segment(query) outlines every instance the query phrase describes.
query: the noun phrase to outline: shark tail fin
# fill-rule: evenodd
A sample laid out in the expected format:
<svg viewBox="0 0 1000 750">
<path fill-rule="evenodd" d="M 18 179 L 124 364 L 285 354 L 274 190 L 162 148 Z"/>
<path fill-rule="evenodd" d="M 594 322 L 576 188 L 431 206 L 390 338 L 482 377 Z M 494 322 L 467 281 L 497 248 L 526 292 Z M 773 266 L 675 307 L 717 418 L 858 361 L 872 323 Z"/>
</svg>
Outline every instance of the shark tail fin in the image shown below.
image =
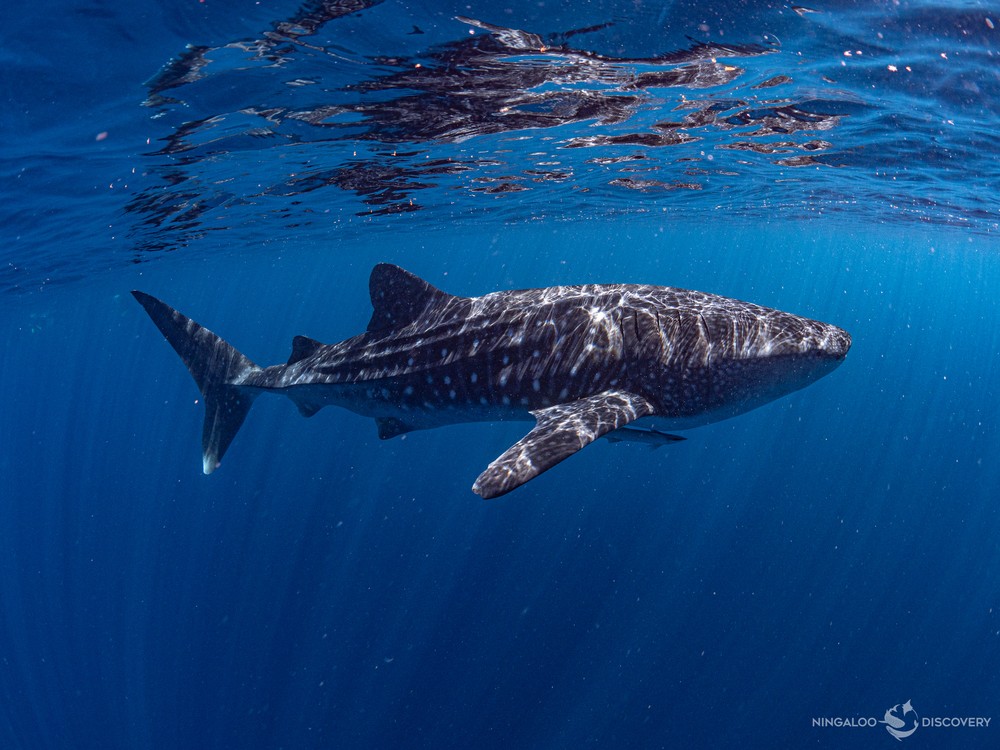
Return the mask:
<svg viewBox="0 0 1000 750">
<path fill-rule="evenodd" d="M 218 467 L 224 454 L 246 418 L 256 393 L 239 385 L 246 374 L 260 368 L 220 337 L 154 297 L 134 290 L 133 295 L 183 361 L 194 378 L 203 397 L 206 409 L 202 436 L 203 468 L 205 474 L 210 474 Z"/>
</svg>

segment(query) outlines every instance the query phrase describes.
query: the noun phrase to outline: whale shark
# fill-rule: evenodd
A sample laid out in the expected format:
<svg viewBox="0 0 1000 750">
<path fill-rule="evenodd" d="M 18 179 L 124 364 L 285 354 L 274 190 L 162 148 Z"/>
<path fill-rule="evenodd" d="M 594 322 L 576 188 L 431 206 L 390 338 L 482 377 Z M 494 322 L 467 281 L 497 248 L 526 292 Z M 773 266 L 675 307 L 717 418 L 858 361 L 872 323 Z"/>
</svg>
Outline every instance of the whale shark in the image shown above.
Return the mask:
<svg viewBox="0 0 1000 750">
<path fill-rule="evenodd" d="M 295 336 L 286 363 L 261 368 L 216 334 L 156 298 L 137 290 L 132 293 L 189 369 L 202 395 L 205 408 L 202 442 L 204 473 L 216 470 L 258 395 L 269 392 L 288 396 L 306 418 L 332 404 L 375 419 L 380 439 L 455 423 L 506 420 L 535 420 L 532 429 L 482 471 L 471 489 L 484 498 L 499 497 L 531 480 L 601 437 L 632 424 L 682 430 L 736 416 L 810 384 L 841 364 L 851 345 L 851 336 L 839 327 L 746 302 L 697 291 L 641 284 L 593 284 L 493 292 L 477 297 L 452 296 L 398 266 L 382 263 L 372 269 L 369 286 L 373 312 L 365 333 L 329 345 L 305 336 Z"/>
</svg>

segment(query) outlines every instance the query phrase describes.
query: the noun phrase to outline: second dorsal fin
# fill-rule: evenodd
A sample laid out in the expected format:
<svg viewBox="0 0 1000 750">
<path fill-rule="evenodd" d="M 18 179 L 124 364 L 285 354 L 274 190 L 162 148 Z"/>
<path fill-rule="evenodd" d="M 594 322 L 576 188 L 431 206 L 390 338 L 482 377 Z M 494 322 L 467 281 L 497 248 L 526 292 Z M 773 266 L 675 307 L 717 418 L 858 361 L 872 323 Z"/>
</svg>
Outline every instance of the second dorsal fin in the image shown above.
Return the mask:
<svg viewBox="0 0 1000 750">
<path fill-rule="evenodd" d="M 414 321 L 433 303 L 444 301 L 452 297 L 415 275 L 397 266 L 385 263 L 375 265 L 371 273 L 369 284 L 373 313 L 367 328 L 368 331 L 388 330 L 403 327 Z"/>
</svg>

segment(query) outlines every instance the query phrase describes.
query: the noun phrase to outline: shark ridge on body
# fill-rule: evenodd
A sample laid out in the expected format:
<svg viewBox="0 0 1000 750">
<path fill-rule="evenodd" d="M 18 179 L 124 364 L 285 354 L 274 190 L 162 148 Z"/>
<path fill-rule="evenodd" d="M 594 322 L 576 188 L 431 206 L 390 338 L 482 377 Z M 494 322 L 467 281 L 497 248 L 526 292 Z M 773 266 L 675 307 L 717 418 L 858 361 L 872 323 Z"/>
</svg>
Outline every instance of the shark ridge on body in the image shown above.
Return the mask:
<svg viewBox="0 0 1000 750">
<path fill-rule="evenodd" d="M 373 313 L 365 333 L 331 345 L 296 335 L 287 363 L 261 368 L 218 336 L 152 296 L 137 291 L 133 294 L 190 370 L 204 398 L 206 412 L 202 440 L 204 473 L 215 471 L 259 393 L 270 392 L 287 395 L 307 417 L 332 404 L 375 419 L 380 439 L 454 423 L 534 418 L 535 426 L 482 472 L 472 489 L 486 499 L 500 496 L 516 488 L 598 439 L 639 421 L 675 430 L 693 427 L 740 414 L 811 383 L 840 364 L 851 345 L 851 336 L 838 327 L 772 309 L 703 292 L 639 284 L 585 285 L 495 292 L 474 298 L 449 295 L 396 265 L 380 264 L 373 269 L 369 282 Z M 681 439 L 655 430 L 653 434 L 621 436 L 655 445 Z"/>
</svg>

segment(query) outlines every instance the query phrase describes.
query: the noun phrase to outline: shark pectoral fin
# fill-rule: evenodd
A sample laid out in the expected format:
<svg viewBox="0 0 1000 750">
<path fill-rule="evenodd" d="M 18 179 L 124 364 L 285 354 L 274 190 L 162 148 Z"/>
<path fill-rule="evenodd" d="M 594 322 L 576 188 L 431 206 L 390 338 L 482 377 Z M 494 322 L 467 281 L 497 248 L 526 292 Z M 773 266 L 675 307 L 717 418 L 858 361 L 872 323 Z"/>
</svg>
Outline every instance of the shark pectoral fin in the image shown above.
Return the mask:
<svg viewBox="0 0 1000 750">
<path fill-rule="evenodd" d="M 473 491 L 487 499 L 495 498 L 511 491 L 560 462 L 598 438 L 635 420 L 653 413 L 653 407 L 645 398 L 625 391 L 609 390 L 589 397 L 532 412 L 537 421 L 536 426 L 523 438 L 490 464 L 474 483 Z"/>
<path fill-rule="evenodd" d="M 413 431 L 415 428 L 394 417 L 384 417 L 375 419 L 378 430 L 378 439 L 385 440 Z"/>
</svg>

